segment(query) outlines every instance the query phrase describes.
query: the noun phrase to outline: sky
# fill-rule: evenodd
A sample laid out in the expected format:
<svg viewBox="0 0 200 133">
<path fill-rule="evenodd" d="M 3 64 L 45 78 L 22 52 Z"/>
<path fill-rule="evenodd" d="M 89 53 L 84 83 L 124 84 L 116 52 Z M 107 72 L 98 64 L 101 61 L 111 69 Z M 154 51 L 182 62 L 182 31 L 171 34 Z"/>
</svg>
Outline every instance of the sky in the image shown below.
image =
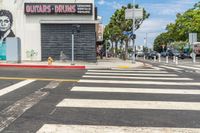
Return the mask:
<svg viewBox="0 0 200 133">
<path fill-rule="evenodd" d="M 146 34 L 147 36 L 147 45 L 149 48 L 153 46 L 154 39 L 161 33 L 165 32 L 166 25 L 170 23 L 174 23 L 176 18 L 176 14 L 178 13 L 182 13 L 189 9 L 193 7 L 193 5 L 199 1 L 200 1 L 200 0 L 135 0 L 137 5 L 138 3 L 140 7 L 141 7 L 145 9 L 149 14 L 150 12 L 150 17 L 142 23 L 141 27 L 136 32 L 136 39 L 135 44 L 138 45 L 144 45 L 145 47 L 146 41 Z M 102 23 L 105 25 L 109 23 L 110 18 L 115 11 L 115 10 L 119 9 L 124 5 L 126 5 L 133 2 L 133 0 L 95 0 L 96 5 L 98 8 L 98 15 L 103 17 L 102 18 Z"/>
</svg>

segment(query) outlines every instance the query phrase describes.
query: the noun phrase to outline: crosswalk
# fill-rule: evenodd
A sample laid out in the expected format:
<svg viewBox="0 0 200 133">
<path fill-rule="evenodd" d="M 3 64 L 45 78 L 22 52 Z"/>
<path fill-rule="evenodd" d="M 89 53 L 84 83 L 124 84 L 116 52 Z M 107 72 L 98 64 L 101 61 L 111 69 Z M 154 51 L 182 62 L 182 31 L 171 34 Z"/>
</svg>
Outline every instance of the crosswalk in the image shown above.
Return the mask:
<svg viewBox="0 0 200 133">
<path fill-rule="evenodd" d="M 119 69 L 109 70 L 88 70 L 71 90 L 69 94 L 56 105 L 56 108 L 67 111 L 66 115 L 70 122 L 68 123 L 45 123 L 36 133 L 116 133 L 151 133 L 149 132 L 158 133 L 199 133 L 200 131 L 199 121 L 200 121 L 198 116 L 193 116 L 192 114 L 200 115 L 200 98 L 199 100 L 200 92 L 200 83 L 195 81 L 191 78 L 181 77 L 175 73 L 170 73 L 164 69 L 143 69 L 123 70 Z M 68 110 L 73 110 L 72 115 Z M 123 88 L 119 86 L 123 84 Z M 82 115 L 86 115 L 83 118 Z"/>
<path fill-rule="evenodd" d="M 167 69 L 177 71 L 182 71 L 186 70 L 195 71 L 200 71 L 200 65 L 195 65 L 191 64 L 193 65 L 175 65 L 177 66 L 171 65 L 159 65 L 159 68 L 162 69 Z"/>
</svg>

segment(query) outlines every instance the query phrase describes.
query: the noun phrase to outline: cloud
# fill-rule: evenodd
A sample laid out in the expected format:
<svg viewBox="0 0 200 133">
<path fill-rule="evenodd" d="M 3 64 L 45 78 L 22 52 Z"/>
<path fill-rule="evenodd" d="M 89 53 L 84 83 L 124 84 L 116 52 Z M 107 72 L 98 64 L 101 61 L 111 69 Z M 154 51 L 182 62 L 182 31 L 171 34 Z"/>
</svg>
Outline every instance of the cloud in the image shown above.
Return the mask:
<svg viewBox="0 0 200 133">
<path fill-rule="evenodd" d="M 112 4 L 113 9 L 119 9 L 124 5 L 119 3 L 115 1 L 114 1 Z"/>
<path fill-rule="evenodd" d="M 199 0 L 168 0 L 168 2 L 158 3 L 153 3 L 149 2 L 142 5 L 151 15 L 149 19 L 145 20 L 138 31 L 136 33 L 137 36 L 136 41 L 136 45 L 144 45 L 144 38 L 146 37 L 146 33 L 148 33 L 147 36 L 147 41 L 148 39 L 147 45 L 150 47 L 152 47 L 154 40 L 159 34 L 165 32 L 166 25 L 172 22 L 172 24 L 175 20 L 177 12 L 178 13 L 182 13 L 189 9 L 190 8 L 194 7 L 192 6 Z"/>
<path fill-rule="evenodd" d="M 100 5 L 104 5 L 110 7 L 111 7 L 116 10 L 116 9 L 120 9 L 124 4 L 119 3 L 119 2 L 113 0 L 111 1 L 106 0 L 108 1 L 104 0 L 98 0 L 98 4 Z"/>
<path fill-rule="evenodd" d="M 152 13 L 154 13 L 158 15 L 164 15 L 162 16 L 166 15 L 171 16 L 173 14 L 182 13 L 188 9 L 188 5 L 192 7 L 196 1 L 197 0 L 173 0 L 173 1 L 166 3 L 153 3 L 155 4 L 149 3 L 145 4 L 145 8 L 146 6 L 148 10 L 149 9 Z"/>
<path fill-rule="evenodd" d="M 101 5 L 105 4 L 105 0 L 98 0 L 98 4 Z"/>
<path fill-rule="evenodd" d="M 139 28 L 137 32 L 160 32 L 162 29 L 162 31 L 165 30 L 166 26 L 166 25 L 170 23 L 170 20 L 165 19 L 167 20 L 161 19 L 147 19 L 149 20 L 145 20 L 141 26 L 140 29 Z"/>
<path fill-rule="evenodd" d="M 158 18 L 156 19 L 149 19 L 144 21 L 140 28 L 140 30 L 139 28 L 136 32 L 137 39 L 136 37 L 136 45 L 144 45 L 144 41 L 145 39 L 143 38 L 146 38 L 146 33 L 147 35 L 147 41 L 148 39 L 147 45 L 148 47 L 152 47 L 153 42 L 156 37 L 161 33 L 165 31 L 165 29 L 166 25 L 170 23 L 171 21 L 172 20 Z"/>
</svg>

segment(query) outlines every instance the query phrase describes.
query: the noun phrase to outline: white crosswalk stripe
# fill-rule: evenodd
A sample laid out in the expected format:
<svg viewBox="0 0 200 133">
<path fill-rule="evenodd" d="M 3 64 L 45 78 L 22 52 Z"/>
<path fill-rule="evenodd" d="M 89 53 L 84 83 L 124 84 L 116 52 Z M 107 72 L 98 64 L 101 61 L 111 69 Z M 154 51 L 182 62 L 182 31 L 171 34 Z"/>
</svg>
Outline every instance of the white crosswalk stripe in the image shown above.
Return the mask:
<svg viewBox="0 0 200 133">
<path fill-rule="evenodd" d="M 123 73 L 169 73 L 165 71 L 154 71 L 156 70 L 148 71 L 150 70 L 146 71 L 143 71 L 139 70 L 141 71 L 137 71 L 131 70 L 133 71 L 128 70 L 130 71 L 125 70 L 121 71 L 111 70 L 113 71 L 109 70 L 88 70 L 88 72 L 105 72 L 103 73 L 108 72 L 116 73 L 114 72 Z"/>
<path fill-rule="evenodd" d="M 85 99 L 64 99 L 64 100 L 60 102 L 57 106 L 58 107 L 76 107 L 99 108 L 112 108 L 117 109 L 115 108 L 122 109 L 157 109 L 174 110 L 195 110 L 200 111 L 200 103 L 198 102 L 177 102 L 153 101 L 139 101 L 133 100 L 135 101 L 125 100 L 103 100 Z"/>
<path fill-rule="evenodd" d="M 193 95 L 197 96 L 200 95 L 200 90 L 196 89 L 188 89 L 183 87 L 188 86 L 193 86 L 198 88 L 200 86 L 200 82 L 193 82 L 193 79 L 189 78 L 180 78 L 178 75 L 169 73 L 163 70 L 165 69 L 156 70 L 159 72 L 151 73 L 157 69 L 148 70 L 144 69 L 138 69 L 138 71 L 132 70 L 120 70 L 116 69 L 114 70 L 90 70 L 83 75 L 82 79 L 77 82 L 81 84 L 78 86 L 74 86 L 71 90 L 71 92 L 76 93 L 95 93 L 101 95 L 106 93 L 119 94 L 123 94 L 125 93 L 130 95 L 135 94 L 143 94 L 166 95 L 177 95 L 182 96 Z M 83 98 L 79 97 L 67 98 L 64 99 L 56 105 L 57 108 L 61 108 L 68 109 L 66 108 L 99 109 L 116 109 L 125 110 L 129 109 L 138 110 L 138 109 L 145 110 L 152 110 L 183 111 L 200 111 L 200 102 L 170 101 L 148 100 L 141 100 L 133 99 L 129 100 L 123 99 L 124 100 L 116 99 L 94 99 L 89 97 L 87 98 Z M 82 132 L 93 133 L 108 133 L 112 132 L 127 133 L 148 133 L 152 132 L 159 133 L 198 133 L 200 130 L 200 128 L 186 128 L 164 127 L 146 127 L 114 126 L 90 125 L 89 126 L 87 122 L 86 125 L 76 125 L 48 124 L 44 124 L 36 133 L 78 133 Z M 147 87 L 143 87 L 137 88 L 133 85 L 165 85 L 165 88 L 159 88 L 159 86 L 155 88 Z M 100 84 L 105 85 L 108 87 L 98 86 L 100 87 L 92 86 L 87 86 L 81 85 L 82 83 L 93 84 L 97 83 Z M 112 85 L 123 85 L 129 85 L 129 88 L 116 87 Z M 181 86 L 176 88 L 171 88 L 172 84 L 174 86 Z"/>
<path fill-rule="evenodd" d="M 149 76 L 156 77 L 154 76 L 167 77 L 175 77 L 178 75 L 174 74 L 156 74 L 142 73 L 112 73 L 98 72 L 87 72 L 84 74 L 89 75 L 119 75 L 123 76 L 121 75 L 130 76 Z"/>
<path fill-rule="evenodd" d="M 4 95 L 17 89 L 31 83 L 32 82 L 36 81 L 34 80 L 25 80 L 20 82 L 5 88 L 4 88 L 0 90 L 0 96 Z"/>
<path fill-rule="evenodd" d="M 142 85 L 169 85 L 184 86 L 200 86 L 200 82 L 169 82 L 153 81 L 124 81 L 108 80 L 92 80 L 82 79 L 77 82 L 82 83 L 101 83 L 106 84 L 104 83 L 109 84 L 126 84 L 137 85 L 135 84 Z"/>
<path fill-rule="evenodd" d="M 120 126 L 122 127 L 112 126 L 103 126 L 85 125 L 69 125 L 51 124 L 46 124 L 36 133 L 199 133 L 199 131 L 200 129 L 196 128 L 165 128 L 153 127 L 155 128 L 149 127 L 128 127 Z"/>
<path fill-rule="evenodd" d="M 200 90 L 193 90 L 189 89 L 191 90 L 185 89 L 161 89 L 145 88 L 125 88 L 109 87 L 84 87 L 76 86 L 74 87 L 73 87 L 71 91 L 75 91 L 88 92 L 107 92 L 114 93 L 112 92 L 123 93 L 144 93 L 161 94 L 181 94 L 186 95 L 184 94 L 200 95 Z"/>
<path fill-rule="evenodd" d="M 158 70 L 166 70 L 164 68 L 156 67 L 152 67 L 153 69 Z"/>
<path fill-rule="evenodd" d="M 105 79 L 120 79 L 118 78 L 125 79 L 138 79 L 153 80 L 166 80 L 181 81 L 189 81 L 194 79 L 188 78 L 176 78 L 170 77 L 172 78 L 158 77 L 134 77 L 120 76 L 103 76 L 99 75 L 97 76 L 89 75 L 85 75 L 81 77 L 86 78 L 90 78 L 88 79 L 92 78 Z"/>
<path fill-rule="evenodd" d="M 178 67 L 183 68 L 196 70 L 200 70 L 200 68 L 189 66 L 182 65 L 178 65 Z"/>
<path fill-rule="evenodd" d="M 174 67 L 166 66 L 162 65 L 159 67 L 163 67 L 169 69 L 176 70 L 180 71 L 184 69 L 182 69 Z"/>
</svg>

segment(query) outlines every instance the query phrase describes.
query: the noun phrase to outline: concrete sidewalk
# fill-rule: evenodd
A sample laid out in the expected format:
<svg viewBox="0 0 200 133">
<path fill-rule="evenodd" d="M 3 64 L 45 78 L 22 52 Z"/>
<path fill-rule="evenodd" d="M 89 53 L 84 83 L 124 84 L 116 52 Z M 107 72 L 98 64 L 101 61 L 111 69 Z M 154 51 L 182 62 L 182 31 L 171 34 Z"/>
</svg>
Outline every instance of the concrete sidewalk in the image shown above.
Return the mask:
<svg viewBox="0 0 200 133">
<path fill-rule="evenodd" d="M 134 65 L 131 60 L 127 60 L 125 61 L 118 58 L 105 58 L 103 59 L 98 59 L 96 63 L 87 62 L 81 61 L 75 61 L 73 66 L 72 64 L 71 66 L 71 61 L 56 61 L 51 64 L 53 65 L 48 65 L 47 61 L 36 62 L 34 61 L 24 61 L 20 63 L 14 63 L 0 62 L 0 67 L 9 67 L 26 68 L 52 68 L 69 69 L 103 69 L 120 68 L 124 68 L 124 69 L 140 67 L 144 66 L 143 63 L 139 62 L 136 62 Z"/>
</svg>

